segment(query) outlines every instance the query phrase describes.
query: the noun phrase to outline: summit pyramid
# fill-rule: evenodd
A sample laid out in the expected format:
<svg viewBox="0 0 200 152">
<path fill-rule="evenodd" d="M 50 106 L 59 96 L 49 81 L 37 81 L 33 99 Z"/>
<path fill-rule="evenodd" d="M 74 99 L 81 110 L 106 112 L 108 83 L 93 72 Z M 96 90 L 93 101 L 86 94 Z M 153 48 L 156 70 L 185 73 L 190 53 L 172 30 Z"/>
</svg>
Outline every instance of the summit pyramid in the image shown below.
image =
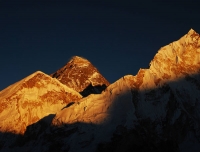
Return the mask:
<svg viewBox="0 0 200 152">
<path fill-rule="evenodd" d="M 90 94 L 98 94 L 102 92 L 109 84 L 109 83 L 92 64 L 93 63 L 89 62 L 87 59 L 77 56 L 75 56 L 71 58 L 71 59 L 67 64 L 60 69 L 55 72 L 56 73 L 51 74 L 52 77 L 58 79 L 60 82 L 82 94 L 83 96 L 87 96 Z"/>
</svg>

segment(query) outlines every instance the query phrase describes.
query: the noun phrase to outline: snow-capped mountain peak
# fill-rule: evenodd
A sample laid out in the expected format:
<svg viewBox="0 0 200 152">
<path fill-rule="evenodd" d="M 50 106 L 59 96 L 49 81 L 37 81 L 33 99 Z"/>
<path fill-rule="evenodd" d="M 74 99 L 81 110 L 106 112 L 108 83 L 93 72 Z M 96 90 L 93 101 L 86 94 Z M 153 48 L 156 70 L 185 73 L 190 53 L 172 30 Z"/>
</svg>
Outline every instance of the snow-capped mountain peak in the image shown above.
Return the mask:
<svg viewBox="0 0 200 152">
<path fill-rule="evenodd" d="M 155 56 L 153 60 L 151 61 L 150 66 L 150 70 L 157 75 L 159 75 L 163 77 L 166 77 L 166 79 L 173 79 L 182 75 L 184 75 L 187 73 L 196 73 L 199 68 L 200 56 L 200 43 L 199 34 L 197 33 L 192 29 L 178 41 L 173 42 L 168 45 L 161 48 Z"/>
<path fill-rule="evenodd" d="M 41 71 L 36 72 L 8 87 L 0 92 L 0 121 L 1 119 L 0 126 L 0 131 L 5 132 L 12 132 L 19 133 L 23 134 L 27 126 L 39 120 L 45 116 L 50 114 L 54 114 L 70 102 L 79 100 L 82 96 L 77 92 L 70 88 L 69 88 L 61 83 L 56 79 L 52 78 Z"/>
<path fill-rule="evenodd" d="M 57 79 L 62 83 L 71 88 L 72 88 L 83 95 L 84 96 L 86 96 L 92 93 L 101 93 L 109 84 L 109 83 L 100 73 L 88 60 L 78 56 L 75 56 L 71 58 L 71 59 L 66 65 L 51 75 L 52 77 Z"/>
<path fill-rule="evenodd" d="M 199 40 L 200 35 L 197 33 L 192 29 L 189 32 L 178 40 L 171 43 L 170 44 L 160 48 L 158 52 L 150 63 L 150 65 L 149 69 L 141 69 L 139 70 L 137 75 L 132 78 L 134 83 L 135 88 L 143 88 L 145 89 L 154 88 L 158 86 L 161 86 L 166 83 L 170 81 L 176 81 L 189 75 L 194 75 L 199 73 L 200 65 L 200 38 Z M 142 82 L 145 81 L 145 84 Z"/>
</svg>

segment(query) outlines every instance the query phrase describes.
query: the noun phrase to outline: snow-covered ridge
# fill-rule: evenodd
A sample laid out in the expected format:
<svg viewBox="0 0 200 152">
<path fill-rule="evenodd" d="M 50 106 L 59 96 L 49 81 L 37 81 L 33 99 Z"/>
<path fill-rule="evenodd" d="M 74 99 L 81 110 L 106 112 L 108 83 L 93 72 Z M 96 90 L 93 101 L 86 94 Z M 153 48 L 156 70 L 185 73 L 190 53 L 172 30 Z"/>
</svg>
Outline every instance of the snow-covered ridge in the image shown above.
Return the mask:
<svg viewBox="0 0 200 152">
<path fill-rule="evenodd" d="M 150 68 L 151 72 L 165 79 L 173 79 L 183 75 L 188 74 L 186 73 L 194 74 L 199 71 L 200 61 L 200 38 L 199 40 L 200 35 L 197 33 L 192 29 L 189 32 L 180 39 L 179 40 L 169 44 L 169 45 L 162 47 L 155 56 L 153 60 L 152 60 L 150 64 Z"/>
<path fill-rule="evenodd" d="M 131 99 L 132 95 L 129 86 L 124 78 L 121 78 L 113 84 L 107 87 L 105 91 L 100 94 L 95 95 L 93 94 L 87 97 L 82 99 L 78 102 L 67 108 L 57 113 L 55 117 L 51 123 L 55 126 L 60 126 L 78 123 L 84 124 L 89 126 L 92 125 L 92 129 L 90 131 L 86 126 L 86 128 L 79 126 L 82 133 L 84 134 L 75 133 L 72 137 L 68 137 L 67 141 L 71 142 L 71 151 L 94 151 L 97 146 L 99 142 L 105 141 L 109 141 L 113 133 L 117 126 L 121 125 L 126 127 L 130 129 L 133 125 L 133 121 L 135 118 L 134 113 L 135 109 Z M 89 143 L 81 144 L 76 144 L 81 142 L 85 140 L 89 141 Z M 82 146 L 90 144 L 90 145 L 83 149 Z M 88 138 L 89 135 L 89 139 Z"/>
<path fill-rule="evenodd" d="M 78 100 L 83 97 L 79 93 L 68 87 L 64 85 L 57 80 L 51 77 L 40 71 L 38 71 L 16 83 L 12 85 L 0 92 L 0 131 L 23 133 L 26 129 L 27 126 L 37 121 L 43 117 L 49 114 L 54 114 L 67 104 L 70 102 Z"/>
<path fill-rule="evenodd" d="M 67 108 L 62 110 L 63 111 L 58 112 L 53 122 L 54 125 L 58 124 L 66 123 L 83 122 L 88 123 L 101 124 L 106 123 L 107 120 L 110 114 L 108 114 L 114 112 L 112 111 L 113 110 L 114 110 L 118 111 L 116 109 L 111 107 L 112 106 L 116 106 L 113 104 L 119 104 L 123 105 L 123 108 L 133 108 L 132 105 L 133 106 L 130 101 L 131 97 L 131 93 L 126 82 L 123 78 L 121 78 L 113 84 L 112 84 L 104 91 L 100 94 L 95 95 L 93 94 L 80 100 L 78 102 Z M 123 96 L 125 96 L 127 99 L 122 102 L 122 101 L 118 100 L 117 95 L 120 99 Z M 126 104 L 130 104 L 130 106 L 131 107 L 126 107 Z M 119 121 L 120 121 L 118 117 L 117 116 L 113 119 L 117 119 Z M 123 111 L 127 113 L 127 110 Z M 73 112 L 73 115 L 69 114 Z M 126 97 L 127 95 L 130 97 Z M 123 113 L 119 113 L 117 114 L 121 114 Z M 113 109 L 109 110 L 107 109 Z"/>
<path fill-rule="evenodd" d="M 56 79 L 49 76 L 41 71 L 37 71 L 32 74 L 17 82 L 9 86 L 0 92 L 0 98 L 7 98 L 5 97 L 10 96 L 10 93 L 14 93 L 14 92 L 19 90 L 19 89 L 24 87 L 25 88 L 38 88 L 42 86 L 42 85 L 44 86 L 49 83 L 50 84 L 54 84 L 52 85 L 48 85 L 49 89 L 54 89 L 56 92 L 58 88 L 54 86 L 55 85 L 59 87 L 63 87 L 63 89 L 65 92 L 69 92 L 73 94 L 81 97 L 81 95 L 79 93 L 72 89 L 61 83 Z"/>
<path fill-rule="evenodd" d="M 161 48 L 150 63 L 150 65 L 149 69 L 141 69 L 139 70 L 137 75 L 133 77 L 134 76 L 129 76 L 129 78 L 134 82 L 130 82 L 134 85 L 135 88 L 147 89 L 150 88 L 154 88 L 161 85 L 165 84 L 167 82 L 172 81 L 176 81 L 188 75 L 194 75 L 199 73 L 200 67 L 200 34 L 196 33 L 192 28 L 188 33 L 178 40 L 171 43 Z"/>
</svg>

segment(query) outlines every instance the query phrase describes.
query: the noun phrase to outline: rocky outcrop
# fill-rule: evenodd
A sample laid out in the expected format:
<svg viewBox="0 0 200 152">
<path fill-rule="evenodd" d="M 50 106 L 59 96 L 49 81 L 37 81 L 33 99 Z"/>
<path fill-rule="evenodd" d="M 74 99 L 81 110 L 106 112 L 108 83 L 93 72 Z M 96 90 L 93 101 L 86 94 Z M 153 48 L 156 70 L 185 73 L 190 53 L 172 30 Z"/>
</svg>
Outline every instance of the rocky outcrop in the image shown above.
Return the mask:
<svg viewBox="0 0 200 152">
<path fill-rule="evenodd" d="M 57 79 L 62 83 L 71 88 L 82 94 L 83 96 L 87 96 L 90 94 L 98 94 L 102 92 L 109 84 L 109 83 L 100 73 L 88 60 L 81 57 L 75 56 L 66 64 L 66 65 L 51 75 L 52 77 Z"/>
</svg>

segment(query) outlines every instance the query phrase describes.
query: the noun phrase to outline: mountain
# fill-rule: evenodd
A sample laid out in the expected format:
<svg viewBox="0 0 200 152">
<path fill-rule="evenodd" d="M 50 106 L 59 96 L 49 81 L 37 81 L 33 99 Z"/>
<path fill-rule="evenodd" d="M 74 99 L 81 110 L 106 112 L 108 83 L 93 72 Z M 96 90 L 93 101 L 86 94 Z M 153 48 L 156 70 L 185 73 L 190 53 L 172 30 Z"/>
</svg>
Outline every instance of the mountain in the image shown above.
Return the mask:
<svg viewBox="0 0 200 152">
<path fill-rule="evenodd" d="M 58 79 L 60 82 L 73 89 L 80 93 L 80 94 L 84 96 L 88 96 L 90 94 L 98 94 L 102 92 L 109 84 L 109 83 L 100 73 L 88 60 L 81 57 L 75 56 L 71 58 L 71 59 L 65 66 L 55 72 L 56 73 L 51 74 L 52 77 Z"/>
<path fill-rule="evenodd" d="M 0 93 L 0 132 L 7 132 L 19 134 L 23 134 L 25 131 L 27 126 L 32 124 L 36 122 L 45 116 L 50 114 L 54 114 L 68 104 L 68 103 L 76 101 L 83 97 L 79 93 L 68 87 L 60 83 L 58 80 L 54 79 L 40 71 L 37 71 L 29 76 L 14 84 L 8 87 L 2 91 Z"/>
<path fill-rule="evenodd" d="M 101 94 L 92 94 L 64 107 L 57 111 L 55 115 L 49 115 L 28 126 L 23 136 L 18 136 L 13 140 L 14 137 L 10 137 L 9 141 L 6 145 L 1 140 L 0 145 L 2 151 L 7 151 L 11 150 L 20 151 L 67 151 L 72 152 L 81 151 L 85 152 L 89 151 L 106 152 L 111 151 L 116 152 L 123 151 L 128 152 L 132 151 L 137 152 L 158 152 L 162 151 L 167 152 L 179 152 L 199 151 L 200 147 L 200 48 L 200 35 L 191 29 L 187 34 L 177 41 L 173 42 L 168 45 L 161 48 L 150 63 L 149 69 L 140 69 L 136 75 L 126 75 L 107 87 Z"/>
<path fill-rule="evenodd" d="M 133 124 L 132 129 L 121 135 L 121 137 L 117 136 L 113 136 L 112 141 L 102 144 L 98 151 L 166 151 L 179 151 L 183 152 L 194 151 L 199 151 L 200 147 L 200 35 L 192 29 L 179 40 L 161 48 L 155 56 L 153 60 L 151 61 L 149 69 L 140 69 L 136 76 L 129 75 L 124 77 L 129 87 L 132 94 L 131 99 L 134 105 L 134 109 L 133 111 L 134 117 L 132 117 Z"/>
</svg>

